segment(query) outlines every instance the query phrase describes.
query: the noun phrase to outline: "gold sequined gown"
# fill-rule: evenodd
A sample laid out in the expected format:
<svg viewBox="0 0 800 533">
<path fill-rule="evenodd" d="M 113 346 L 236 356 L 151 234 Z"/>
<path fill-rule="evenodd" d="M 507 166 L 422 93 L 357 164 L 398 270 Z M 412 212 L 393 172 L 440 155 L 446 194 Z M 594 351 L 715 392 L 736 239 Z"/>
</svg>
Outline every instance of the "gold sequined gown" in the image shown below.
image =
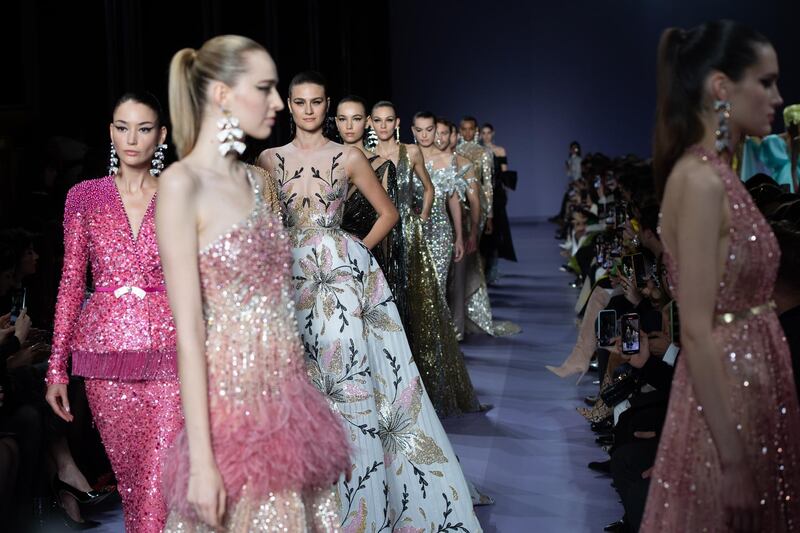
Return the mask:
<svg viewBox="0 0 800 533">
<path fill-rule="evenodd" d="M 348 151 L 357 149 L 330 142 L 314 151 L 303 151 L 291 144 L 266 151 L 261 158 L 278 187 L 292 247 L 296 313 L 306 351 L 306 361 L 312 381 L 323 393 L 348 427 L 350 440 L 355 451 L 351 481 L 342 480 L 337 487 L 341 525 L 344 531 L 412 531 L 431 532 L 446 531 L 449 524 L 462 523 L 464 532 L 482 531 L 472 509 L 468 486 L 448 439 L 426 393 L 385 278 L 367 247 L 340 227 L 349 185 L 344 166 Z"/>
<path fill-rule="evenodd" d="M 405 268 L 407 279 L 405 285 L 409 312 L 412 318 L 407 332 L 410 345 L 425 385 L 438 414 L 444 417 L 466 412 L 478 412 L 481 408 L 473 389 L 458 342 L 445 294 L 441 289 L 433 254 L 429 246 L 425 225 L 413 209 L 414 204 L 421 202 L 421 188 L 415 187 L 418 182 L 414 177 L 409 156 L 405 145 L 401 144 L 399 149 L 397 171 L 397 207 L 400 214 L 404 235 Z"/>
<path fill-rule="evenodd" d="M 330 532 L 339 530 L 338 508 L 332 485 L 350 465 L 350 450 L 344 425 L 307 377 L 294 309 L 289 268 L 291 261 L 289 238 L 278 217 L 267 207 L 262 195 L 263 177 L 247 170 L 254 191 L 254 207 L 247 217 L 201 249 L 198 259 L 205 322 L 209 420 L 214 457 L 228 494 L 223 528 L 217 531 L 236 532 Z M 187 436 L 184 429 L 167 455 L 164 468 L 165 497 L 170 512 L 164 532 L 214 532 L 199 520 L 186 498 L 190 468 Z"/>
<path fill-rule="evenodd" d="M 774 533 L 796 531 L 800 523 L 800 417 L 789 351 L 777 315 L 767 304 L 772 294 L 780 257 L 779 246 L 768 224 L 731 168 L 714 154 L 695 147 L 694 154 L 712 165 L 724 183 L 731 212 L 730 246 L 715 305 L 714 343 L 723 362 L 725 388 L 752 472 L 761 506 L 760 531 Z M 686 354 L 678 360 L 671 390 L 669 407 L 652 475 L 645 513 L 640 531 L 649 533 L 664 532 L 727 532 L 726 513 L 721 504 L 724 487 L 719 456 L 702 410 L 695 396 L 694 388 L 707 385 L 691 381 Z M 666 250 L 664 256 L 674 293 L 680 296 L 677 262 Z M 723 320 L 725 314 L 733 320 Z M 757 315 L 750 310 L 760 309 Z"/>
<path fill-rule="evenodd" d="M 513 322 L 494 320 L 485 278 L 483 263 L 479 253 L 466 255 L 464 261 L 465 279 L 456 281 L 464 284 L 463 291 L 460 287 L 450 292 L 454 297 L 466 299 L 464 304 L 466 317 L 464 328 L 467 333 L 484 333 L 494 336 L 505 336 L 521 332 L 519 326 Z M 457 146 L 456 152 L 471 161 L 475 170 L 475 180 L 479 183 L 481 212 L 479 231 L 482 235 L 487 219 L 492 216 L 493 190 L 492 186 L 493 170 L 492 154 L 476 142 L 463 142 Z M 465 241 L 470 235 L 468 207 L 465 207 L 465 214 L 463 218 Z"/>
</svg>

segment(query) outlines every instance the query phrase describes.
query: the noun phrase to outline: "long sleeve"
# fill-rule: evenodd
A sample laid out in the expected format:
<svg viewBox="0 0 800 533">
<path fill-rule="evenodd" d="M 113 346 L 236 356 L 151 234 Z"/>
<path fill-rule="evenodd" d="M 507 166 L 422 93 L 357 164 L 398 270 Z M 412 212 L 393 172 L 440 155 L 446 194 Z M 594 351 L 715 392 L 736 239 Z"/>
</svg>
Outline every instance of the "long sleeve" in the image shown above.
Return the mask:
<svg viewBox="0 0 800 533">
<path fill-rule="evenodd" d="M 79 188 L 80 184 L 71 189 L 67 195 L 64 218 L 64 260 L 56 307 L 53 342 L 46 380 L 47 384 L 67 383 L 69 379 L 67 373 L 67 366 L 70 355 L 70 345 L 83 300 L 86 286 L 86 270 L 88 262 L 88 237 L 86 231 L 84 205 Z"/>
</svg>

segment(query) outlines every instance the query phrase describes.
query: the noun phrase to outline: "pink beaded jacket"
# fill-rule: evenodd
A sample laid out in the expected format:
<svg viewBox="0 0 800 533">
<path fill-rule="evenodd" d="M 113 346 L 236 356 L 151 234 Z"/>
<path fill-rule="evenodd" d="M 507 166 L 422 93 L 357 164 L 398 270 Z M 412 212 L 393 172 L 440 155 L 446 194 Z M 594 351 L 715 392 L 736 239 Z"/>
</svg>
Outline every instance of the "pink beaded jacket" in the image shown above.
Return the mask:
<svg viewBox="0 0 800 533">
<path fill-rule="evenodd" d="M 148 207 L 138 234 L 134 235 L 113 176 L 85 181 L 74 186 L 67 195 L 64 219 L 64 261 L 56 308 L 53 344 L 47 377 L 48 384 L 68 382 L 67 364 L 72 360 L 72 374 L 90 378 L 129 380 L 175 379 L 177 375 L 175 329 L 167 298 L 156 238 L 154 216 L 155 196 Z M 94 292 L 85 300 L 87 265 L 91 265 Z"/>
</svg>

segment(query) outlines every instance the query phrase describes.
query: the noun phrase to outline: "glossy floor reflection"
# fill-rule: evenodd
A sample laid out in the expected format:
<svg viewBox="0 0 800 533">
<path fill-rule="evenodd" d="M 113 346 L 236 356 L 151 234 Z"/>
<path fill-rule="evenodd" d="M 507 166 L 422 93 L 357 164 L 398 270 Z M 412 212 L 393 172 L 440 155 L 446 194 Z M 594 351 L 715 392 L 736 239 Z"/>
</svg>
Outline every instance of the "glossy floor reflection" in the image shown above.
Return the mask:
<svg viewBox="0 0 800 533">
<path fill-rule="evenodd" d="M 622 517 L 622 509 L 608 479 L 586 468 L 588 461 L 607 459 L 607 455 L 595 445 L 589 426 L 575 410 L 584 395 L 597 392 L 590 375 L 576 388 L 574 378 L 561 380 L 544 368 L 546 364 L 559 364 L 571 350 L 576 338 L 574 305 L 578 292 L 567 285 L 571 279 L 557 269 L 563 262 L 553 237 L 554 226 L 548 223 L 513 223 L 513 235 L 519 263 L 501 262 L 502 279 L 490 290 L 495 318 L 515 321 L 524 329 L 520 335 L 506 338 L 469 337 L 463 346 L 472 380 L 482 402 L 494 404 L 494 409 L 485 415 L 472 415 L 445 420 L 445 426 L 469 478 L 497 500 L 495 506 L 478 508 L 478 515 L 486 533 L 569 532 L 601 532 L 604 525 Z"/>
</svg>

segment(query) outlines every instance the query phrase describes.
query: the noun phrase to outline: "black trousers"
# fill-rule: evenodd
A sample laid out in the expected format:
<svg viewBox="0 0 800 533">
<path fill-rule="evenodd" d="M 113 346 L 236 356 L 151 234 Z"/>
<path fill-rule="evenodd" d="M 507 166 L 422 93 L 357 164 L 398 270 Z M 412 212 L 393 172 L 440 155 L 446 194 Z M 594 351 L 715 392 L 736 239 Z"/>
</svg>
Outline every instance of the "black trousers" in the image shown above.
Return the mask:
<svg viewBox="0 0 800 533">
<path fill-rule="evenodd" d="M 614 449 L 611 456 L 611 471 L 616 489 L 620 496 L 625 512 L 625 518 L 633 532 L 638 531 L 644 513 L 650 481 L 642 478 L 642 473 L 654 465 L 658 444 L 658 437 L 649 439 L 635 439 Z"/>
</svg>

